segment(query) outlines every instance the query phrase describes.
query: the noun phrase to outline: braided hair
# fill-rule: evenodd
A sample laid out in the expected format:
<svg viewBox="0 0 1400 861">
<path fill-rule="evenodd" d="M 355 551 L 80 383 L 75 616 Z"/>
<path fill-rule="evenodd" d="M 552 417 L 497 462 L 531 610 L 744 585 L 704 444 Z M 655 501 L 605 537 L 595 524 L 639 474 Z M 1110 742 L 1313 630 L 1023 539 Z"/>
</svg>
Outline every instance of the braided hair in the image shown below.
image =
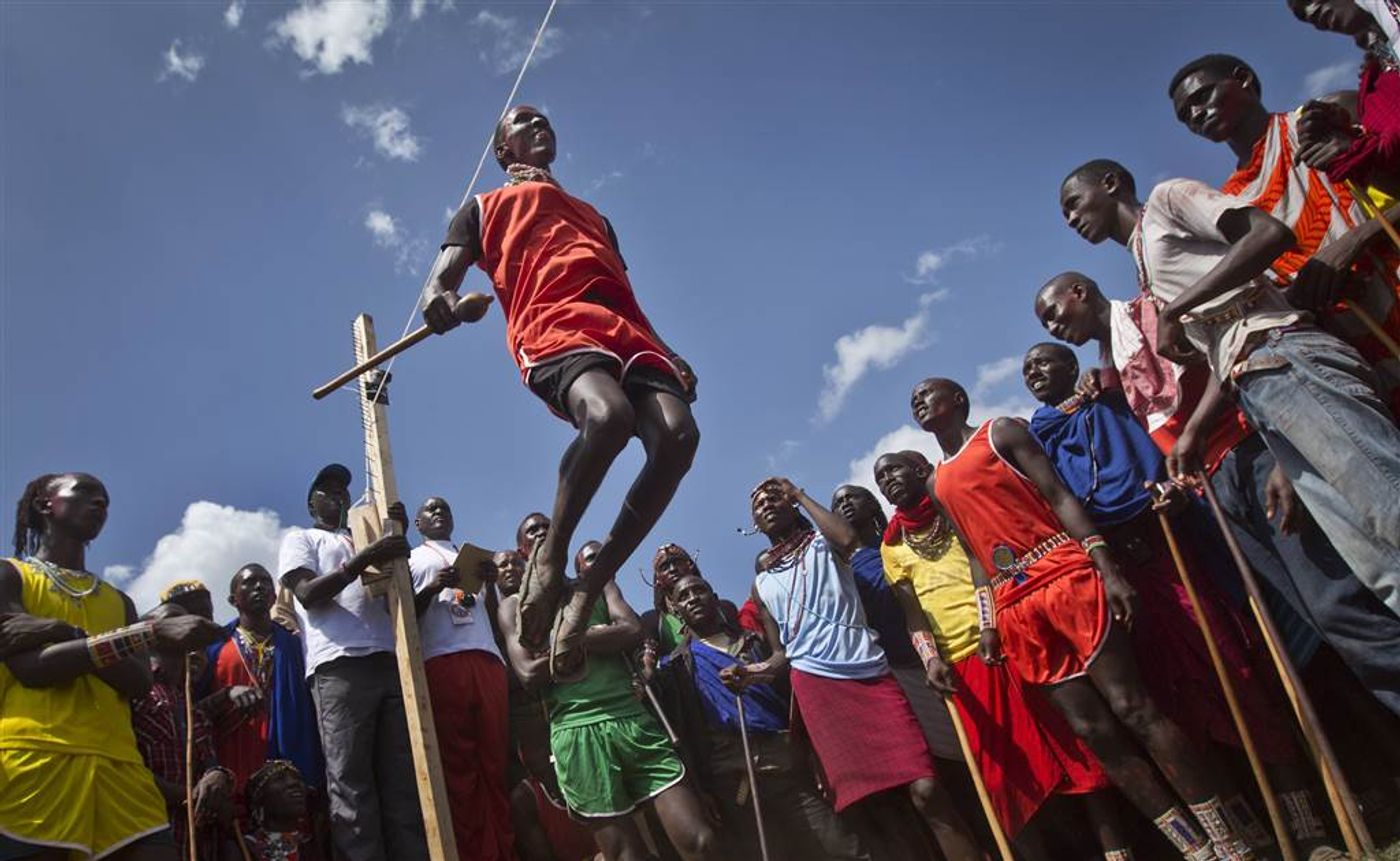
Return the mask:
<svg viewBox="0 0 1400 861">
<path fill-rule="evenodd" d="M 36 552 L 43 534 L 44 525 L 42 515 L 38 512 L 36 504 L 52 482 L 62 475 L 51 473 L 42 475 L 30 481 L 26 486 L 17 504 L 13 542 L 15 557 L 30 555 Z"/>
</svg>

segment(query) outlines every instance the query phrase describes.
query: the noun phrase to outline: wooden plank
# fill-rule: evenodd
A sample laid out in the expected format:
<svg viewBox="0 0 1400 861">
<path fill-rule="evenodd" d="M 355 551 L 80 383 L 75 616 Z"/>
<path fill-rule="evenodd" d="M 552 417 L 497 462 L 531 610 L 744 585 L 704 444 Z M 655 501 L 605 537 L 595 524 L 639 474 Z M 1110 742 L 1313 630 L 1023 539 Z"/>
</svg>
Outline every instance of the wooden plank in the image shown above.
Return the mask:
<svg viewBox="0 0 1400 861">
<path fill-rule="evenodd" d="M 366 588 L 383 587 L 394 627 L 397 659 L 411 747 L 430 858 L 434 861 L 458 861 L 447 795 L 425 673 L 408 561 L 398 560 L 377 576 L 366 580 Z M 388 507 L 399 499 L 389 443 L 386 403 L 371 401 L 369 392 L 362 385 L 360 396 L 365 442 L 368 492 L 377 518 L 357 517 L 356 540 L 372 538 L 375 518 L 380 525 L 380 534 L 399 534 L 401 526 L 388 518 Z M 356 361 L 360 362 L 377 351 L 372 318 L 363 314 L 355 319 L 353 330 Z"/>
</svg>

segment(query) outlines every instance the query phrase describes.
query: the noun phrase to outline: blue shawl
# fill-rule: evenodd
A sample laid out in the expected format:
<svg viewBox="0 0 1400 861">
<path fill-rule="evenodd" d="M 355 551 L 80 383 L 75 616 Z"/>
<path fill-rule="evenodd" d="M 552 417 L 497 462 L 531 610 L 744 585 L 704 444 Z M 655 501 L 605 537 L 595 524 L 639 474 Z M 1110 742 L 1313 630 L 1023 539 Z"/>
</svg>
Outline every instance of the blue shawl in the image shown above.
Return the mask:
<svg viewBox="0 0 1400 861">
<path fill-rule="evenodd" d="M 708 723 L 713 727 L 737 732 L 739 727 L 737 706 L 734 694 L 722 684 L 719 678 L 719 671 L 738 662 L 730 655 L 695 639 L 691 644 L 696 688 L 706 713 Z M 766 684 L 753 684 L 744 690 L 745 716 L 749 732 L 774 733 L 787 729 L 786 704 L 772 687 Z"/>
<path fill-rule="evenodd" d="M 266 692 L 269 721 L 268 759 L 286 759 L 296 765 L 306 783 L 313 787 L 323 787 L 325 771 L 314 708 L 306 682 L 303 645 L 299 637 L 275 623 L 272 627 L 274 647 L 272 689 Z M 207 652 L 210 679 L 219 654 L 225 644 L 221 642 L 209 646 Z M 236 618 L 225 626 L 231 637 L 235 636 L 238 622 Z"/>
<path fill-rule="evenodd" d="M 1151 495 L 1144 487 L 1144 482 L 1166 480 L 1165 460 L 1145 429 L 1130 410 L 1121 392 L 1113 390 L 1067 414 L 1056 407 L 1041 406 L 1031 418 L 1031 431 L 1046 451 L 1061 478 L 1099 526 L 1104 527 L 1127 522 L 1151 504 Z"/>
<path fill-rule="evenodd" d="M 885 575 L 882 557 L 879 548 L 862 547 L 853 554 L 850 563 L 858 593 L 865 610 L 868 624 L 877 632 L 879 643 L 891 663 L 899 666 L 918 665 L 919 660 L 908 635 L 903 610 Z"/>
</svg>

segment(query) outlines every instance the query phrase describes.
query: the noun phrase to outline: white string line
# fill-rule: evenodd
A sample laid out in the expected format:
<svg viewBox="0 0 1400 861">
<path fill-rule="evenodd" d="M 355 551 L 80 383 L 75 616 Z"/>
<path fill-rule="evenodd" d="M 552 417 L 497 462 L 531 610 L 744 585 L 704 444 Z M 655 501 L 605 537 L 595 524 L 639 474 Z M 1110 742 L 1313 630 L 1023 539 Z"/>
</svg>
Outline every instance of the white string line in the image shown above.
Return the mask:
<svg viewBox="0 0 1400 861">
<path fill-rule="evenodd" d="M 475 186 L 479 179 L 487 157 L 492 151 L 497 127 L 513 103 L 524 76 L 541 41 L 559 0 L 551 0 L 502 108 L 491 128 L 477 164 L 458 207 L 458 211 L 470 200 Z M 411 309 L 398 340 L 402 340 L 410 332 L 421 308 L 423 294 L 432 279 L 434 266 L 430 266 L 429 271 Z M 383 368 L 384 374 L 372 396 L 366 398 L 370 406 L 377 401 L 389 378 L 389 374 L 398 356 L 394 356 Z M 373 499 L 371 485 L 367 480 L 365 497 Z M 370 474 L 368 451 L 366 451 L 366 477 Z M 357 387 L 362 393 L 364 389 L 357 379 Z"/>
</svg>

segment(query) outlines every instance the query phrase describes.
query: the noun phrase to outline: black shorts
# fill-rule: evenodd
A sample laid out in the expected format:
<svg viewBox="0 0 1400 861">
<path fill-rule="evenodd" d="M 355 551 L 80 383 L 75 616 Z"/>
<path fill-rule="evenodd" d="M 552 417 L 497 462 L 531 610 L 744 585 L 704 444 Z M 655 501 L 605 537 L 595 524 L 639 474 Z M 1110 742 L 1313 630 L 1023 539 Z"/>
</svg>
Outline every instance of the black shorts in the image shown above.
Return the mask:
<svg viewBox="0 0 1400 861">
<path fill-rule="evenodd" d="M 616 357 L 604 352 L 590 350 L 571 354 L 536 365 L 530 371 L 528 386 L 553 412 L 573 423 L 573 419 L 568 404 L 567 395 L 574 382 L 585 372 L 596 369 L 605 369 L 615 377 L 621 375 L 622 365 Z M 687 390 L 675 375 L 650 365 L 634 364 L 621 381 L 622 388 L 629 398 L 648 392 L 663 392 L 671 394 L 687 403 L 694 403 L 695 395 Z"/>
</svg>

